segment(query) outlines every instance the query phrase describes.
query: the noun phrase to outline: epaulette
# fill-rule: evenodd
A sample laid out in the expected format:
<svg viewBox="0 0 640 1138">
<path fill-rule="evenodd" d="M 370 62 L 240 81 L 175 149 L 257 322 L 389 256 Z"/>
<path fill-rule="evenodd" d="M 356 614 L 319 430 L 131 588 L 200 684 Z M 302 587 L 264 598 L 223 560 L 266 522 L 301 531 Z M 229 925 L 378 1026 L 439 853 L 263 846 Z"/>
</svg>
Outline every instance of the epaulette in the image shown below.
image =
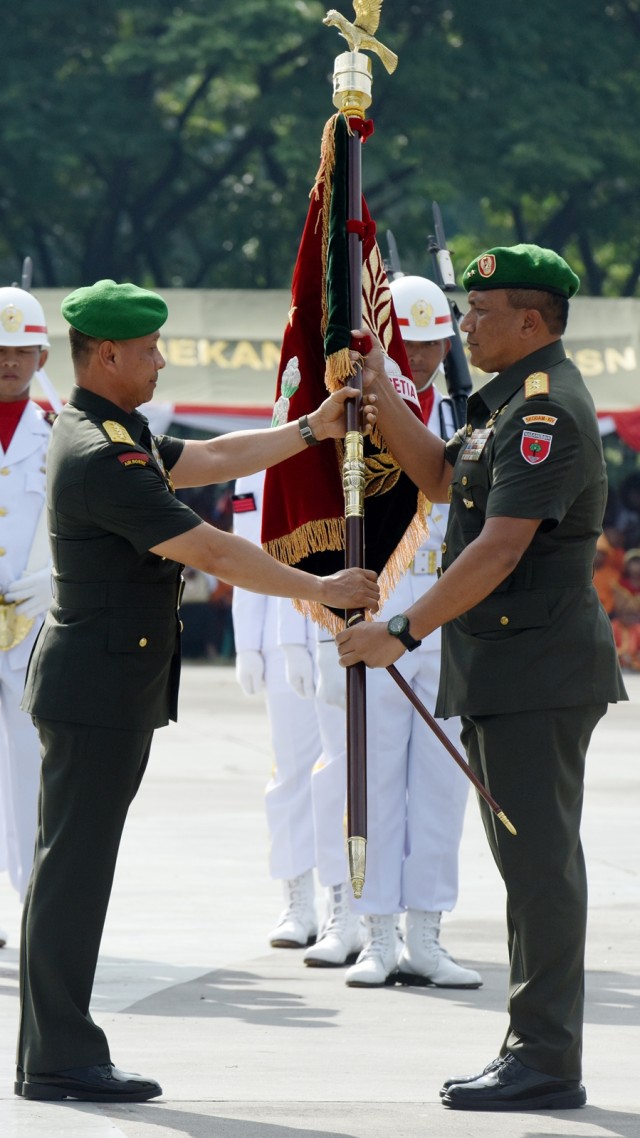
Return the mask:
<svg viewBox="0 0 640 1138">
<path fill-rule="evenodd" d="M 525 379 L 524 386 L 524 396 L 526 400 L 541 395 L 548 395 L 550 390 L 550 382 L 548 373 L 539 371 L 531 374 Z"/>
<path fill-rule="evenodd" d="M 101 423 L 102 427 L 110 441 L 116 443 L 124 443 L 132 446 L 136 446 L 135 442 L 131 437 L 125 427 L 120 422 L 108 420 Z"/>
</svg>

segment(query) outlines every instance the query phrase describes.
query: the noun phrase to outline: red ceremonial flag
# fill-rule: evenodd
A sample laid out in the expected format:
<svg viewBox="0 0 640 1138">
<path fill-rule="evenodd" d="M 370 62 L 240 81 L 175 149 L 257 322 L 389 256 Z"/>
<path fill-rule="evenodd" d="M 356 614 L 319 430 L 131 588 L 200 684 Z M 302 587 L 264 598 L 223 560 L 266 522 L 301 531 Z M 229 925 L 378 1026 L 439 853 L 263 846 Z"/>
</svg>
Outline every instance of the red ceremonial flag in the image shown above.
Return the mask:
<svg viewBox="0 0 640 1138">
<path fill-rule="evenodd" d="M 293 421 L 315 409 L 331 391 L 348 382 L 350 374 L 349 275 L 347 244 L 347 133 L 350 129 L 342 113 L 329 119 L 323 133 L 320 164 L 293 274 L 291 306 L 282 344 L 273 425 Z M 266 471 L 262 524 L 262 546 L 277 559 L 319 575 L 328 575 L 344 567 L 345 524 L 342 474 L 343 440 L 327 440 Z M 427 534 L 426 499 L 402 471 L 377 431 L 372 438 L 365 437 L 365 566 L 377 571 L 383 602 L 406 569 Z M 423 418 L 398 325 L 381 256 L 375 238 L 375 227 L 363 198 L 361 224 L 363 263 L 363 322 L 374 332 L 388 355 L 388 377 L 418 417 Z M 299 608 L 334 633 L 343 628 L 343 614 L 309 602 L 295 602 Z"/>
</svg>

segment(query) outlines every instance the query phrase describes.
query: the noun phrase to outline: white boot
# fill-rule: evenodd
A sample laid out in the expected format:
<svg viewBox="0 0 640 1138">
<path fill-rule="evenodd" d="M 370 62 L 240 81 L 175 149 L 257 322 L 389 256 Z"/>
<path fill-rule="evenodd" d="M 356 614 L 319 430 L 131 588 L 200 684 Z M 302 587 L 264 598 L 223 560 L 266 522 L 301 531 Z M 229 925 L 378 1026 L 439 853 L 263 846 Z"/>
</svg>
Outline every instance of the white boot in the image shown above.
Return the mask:
<svg viewBox="0 0 640 1138">
<path fill-rule="evenodd" d="M 314 941 L 317 930 L 317 920 L 315 906 L 315 892 L 313 870 L 309 870 L 293 879 L 285 880 L 283 884 L 286 906 L 280 916 L 278 923 L 269 936 L 271 946 L 281 948 L 295 948 L 306 947 Z"/>
<path fill-rule="evenodd" d="M 366 937 L 365 947 L 361 951 L 355 964 L 349 968 L 345 976 L 345 982 L 348 986 L 363 987 L 377 987 L 393 981 L 388 979 L 396 972 L 399 944 L 396 926 L 396 919 L 394 915 L 366 915 L 364 919 L 365 923 Z"/>
<path fill-rule="evenodd" d="M 364 931 L 360 917 L 350 910 L 347 891 L 351 888 L 346 882 L 330 887 L 329 915 L 318 940 L 306 950 L 304 961 L 306 965 L 314 967 L 339 967 L 354 960 L 363 945 Z"/>
<path fill-rule="evenodd" d="M 398 965 L 398 982 L 407 985 L 426 985 L 445 988 L 476 988 L 482 985 L 482 978 L 478 972 L 459 965 L 439 943 L 441 912 L 425 912 L 409 909 L 407 913 L 404 945 Z"/>
</svg>

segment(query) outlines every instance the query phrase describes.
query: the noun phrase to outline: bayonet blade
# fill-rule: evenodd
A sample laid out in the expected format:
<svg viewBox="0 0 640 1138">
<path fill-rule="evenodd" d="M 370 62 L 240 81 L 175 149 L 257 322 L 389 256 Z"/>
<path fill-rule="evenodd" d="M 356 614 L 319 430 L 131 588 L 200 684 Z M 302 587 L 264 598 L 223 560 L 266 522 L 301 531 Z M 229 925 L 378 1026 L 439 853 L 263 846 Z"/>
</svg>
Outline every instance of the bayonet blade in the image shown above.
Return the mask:
<svg viewBox="0 0 640 1138">
<path fill-rule="evenodd" d="M 24 258 L 21 277 L 21 288 L 25 291 L 30 292 L 31 290 L 33 267 L 32 257 L 28 256 Z"/>
</svg>

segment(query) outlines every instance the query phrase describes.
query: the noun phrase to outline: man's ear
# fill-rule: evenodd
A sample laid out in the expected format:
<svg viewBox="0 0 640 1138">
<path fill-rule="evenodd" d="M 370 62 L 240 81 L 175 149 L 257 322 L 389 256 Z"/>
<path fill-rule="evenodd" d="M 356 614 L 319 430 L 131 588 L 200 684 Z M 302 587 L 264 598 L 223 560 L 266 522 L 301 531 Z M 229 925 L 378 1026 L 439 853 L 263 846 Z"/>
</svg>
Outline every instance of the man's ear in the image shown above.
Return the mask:
<svg viewBox="0 0 640 1138">
<path fill-rule="evenodd" d="M 543 327 L 544 322 L 541 313 L 536 309 L 523 309 L 522 313 L 521 334 L 523 339 L 529 339 L 538 335 Z"/>
<path fill-rule="evenodd" d="M 112 368 L 116 360 L 116 346 L 114 342 L 109 340 L 104 340 L 99 343 L 97 351 L 99 361 L 105 368 Z"/>
<path fill-rule="evenodd" d="M 451 346 L 451 341 L 448 337 L 447 339 L 443 340 L 443 361 L 448 354 L 450 350 Z"/>
<path fill-rule="evenodd" d="M 48 358 L 49 353 L 47 349 L 43 348 L 41 350 L 37 366 L 37 370 L 41 370 L 45 365 Z"/>
</svg>

